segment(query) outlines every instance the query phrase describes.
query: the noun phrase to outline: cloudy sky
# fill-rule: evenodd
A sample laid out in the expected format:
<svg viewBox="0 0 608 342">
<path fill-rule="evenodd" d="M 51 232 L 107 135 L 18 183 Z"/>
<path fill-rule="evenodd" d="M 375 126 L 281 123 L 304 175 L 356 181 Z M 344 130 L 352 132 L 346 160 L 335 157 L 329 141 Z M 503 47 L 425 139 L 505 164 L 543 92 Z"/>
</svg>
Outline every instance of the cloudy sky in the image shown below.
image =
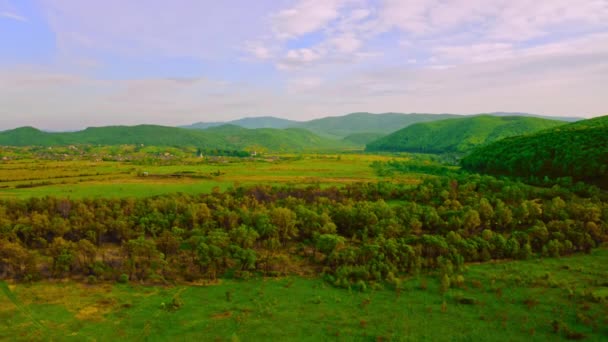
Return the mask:
<svg viewBox="0 0 608 342">
<path fill-rule="evenodd" d="M 523 111 L 541 114 L 591 117 L 608 113 L 608 0 L 221 0 L 103 0 L 0 0 L 0 130 L 26 125 L 55 130 L 74 129 L 100 125 L 150 123 L 170 125 L 186 124 L 198 121 L 220 121 L 249 116 L 271 115 L 300 120 L 359 111 L 379 112 L 472 113 L 495 111 Z"/>
</svg>

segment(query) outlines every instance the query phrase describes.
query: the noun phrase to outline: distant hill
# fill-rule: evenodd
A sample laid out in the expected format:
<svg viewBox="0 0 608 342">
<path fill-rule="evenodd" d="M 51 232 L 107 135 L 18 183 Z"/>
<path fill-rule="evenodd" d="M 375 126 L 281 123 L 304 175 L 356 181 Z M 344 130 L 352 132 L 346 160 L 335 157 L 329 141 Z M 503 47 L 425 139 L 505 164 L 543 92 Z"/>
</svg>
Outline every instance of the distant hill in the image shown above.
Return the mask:
<svg viewBox="0 0 608 342">
<path fill-rule="evenodd" d="M 348 142 L 361 146 L 365 146 L 366 144 L 370 142 L 378 139 L 384 136 L 386 134 L 380 133 L 354 133 L 343 138 L 342 140 Z"/>
<path fill-rule="evenodd" d="M 518 112 L 494 112 L 490 113 L 486 113 L 493 116 L 523 116 L 540 118 L 569 122 L 574 122 L 582 120 L 584 120 L 584 118 L 580 117 L 573 117 L 553 116 L 549 116 L 534 114 Z"/>
<path fill-rule="evenodd" d="M 28 125 L 27 127 L 22 127 L 11 130 L 0 132 L 0 145 L 5 145 L 24 146 L 33 141 L 45 146 L 55 145 L 59 145 L 63 144 L 60 136 L 51 135 Z"/>
<path fill-rule="evenodd" d="M 247 128 L 300 128 L 308 130 L 320 136 L 340 140 L 350 135 L 363 133 L 367 134 L 384 135 L 417 122 L 425 122 L 439 120 L 452 117 L 462 117 L 454 114 L 412 114 L 390 113 L 377 114 L 367 113 L 353 113 L 342 116 L 327 117 L 303 122 L 271 117 L 259 117 L 245 118 L 224 123 L 220 122 L 212 122 L 206 123 L 202 122 L 187 126 L 182 126 L 183 128 L 196 129 L 205 129 L 219 126 L 223 124 L 228 124 L 235 125 Z"/>
<path fill-rule="evenodd" d="M 354 144 L 320 137 L 306 130 L 293 128 L 287 129 L 248 129 L 233 125 L 224 125 L 203 130 L 193 130 L 171 127 L 151 125 L 141 125 L 137 126 L 118 126 L 94 127 L 75 132 L 55 133 L 43 132 L 31 127 L 26 127 L 0 132 L 0 145 L 11 146 L 48 146 L 88 144 L 103 145 L 138 144 L 161 146 L 192 147 L 227 149 L 242 149 L 254 146 L 277 152 L 282 151 L 313 151 L 352 148 Z"/>
<path fill-rule="evenodd" d="M 386 135 L 413 124 L 423 122 L 429 122 L 453 118 L 473 117 L 480 114 L 470 115 L 444 114 L 398 113 L 388 113 L 376 114 L 363 112 L 338 116 L 321 118 L 302 122 L 267 116 L 246 118 L 227 122 L 212 122 L 206 123 L 202 122 L 182 127 L 193 129 L 205 129 L 226 124 L 230 124 L 248 128 L 302 128 L 324 137 L 340 140 L 352 135 L 364 133 L 368 134 Z M 545 117 L 538 115 L 526 113 L 516 113 L 497 112 L 485 114 L 495 116 L 523 116 L 554 119 L 569 122 L 578 120 L 581 118 L 567 117 Z M 362 136 L 354 136 L 361 143 Z"/>
<path fill-rule="evenodd" d="M 354 113 L 343 116 L 321 118 L 301 123 L 297 127 L 307 129 L 319 135 L 331 138 L 338 139 L 343 138 L 349 135 L 359 133 L 374 133 L 387 134 L 415 123 L 434 121 L 459 116 L 451 114 L 412 114 L 390 113 L 377 114 L 367 113 Z"/>
<path fill-rule="evenodd" d="M 551 178 L 564 177 L 570 177 L 574 180 L 584 180 L 608 189 L 608 115 L 556 127 L 529 135 L 506 138 L 475 150 L 468 156 L 461 160 L 461 165 L 467 170 L 484 173 L 541 179 L 546 176 Z"/>
<path fill-rule="evenodd" d="M 190 125 L 185 126 L 181 126 L 181 128 L 198 129 L 206 129 L 211 127 L 215 127 L 227 124 L 234 125 L 246 128 L 254 129 L 261 128 L 273 128 L 282 129 L 297 126 L 300 122 L 286 119 L 278 118 L 270 116 L 265 116 L 261 117 L 256 117 L 244 118 L 236 120 L 225 122 L 208 122 L 210 123 L 201 122 Z"/>
<path fill-rule="evenodd" d="M 526 134 L 565 124 L 564 122 L 531 117 L 479 115 L 475 116 L 455 119 L 449 119 L 431 122 L 414 124 L 370 143 L 365 148 L 369 151 L 398 151 L 432 153 L 465 153 L 479 146 L 507 137 Z"/>
</svg>

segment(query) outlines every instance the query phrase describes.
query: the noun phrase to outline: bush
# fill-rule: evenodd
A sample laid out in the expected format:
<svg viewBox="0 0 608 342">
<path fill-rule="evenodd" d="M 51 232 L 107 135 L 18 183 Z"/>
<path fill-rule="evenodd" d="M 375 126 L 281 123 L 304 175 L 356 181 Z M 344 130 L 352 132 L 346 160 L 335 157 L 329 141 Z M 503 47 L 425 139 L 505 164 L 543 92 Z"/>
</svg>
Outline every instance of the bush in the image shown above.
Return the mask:
<svg viewBox="0 0 608 342">
<path fill-rule="evenodd" d="M 92 275 L 91 275 L 87 277 L 87 283 L 92 284 L 96 284 L 98 281 L 96 276 Z"/>
<path fill-rule="evenodd" d="M 128 283 L 129 279 L 129 277 L 128 275 L 123 273 L 118 277 L 117 282 L 121 284 L 125 284 Z"/>
<path fill-rule="evenodd" d="M 172 298 L 171 309 L 174 311 L 180 309 L 184 304 L 184 303 L 180 295 L 178 294 L 177 294 Z"/>
<path fill-rule="evenodd" d="M 468 305 L 474 305 L 477 303 L 476 299 L 467 297 L 461 297 L 456 299 L 459 304 Z"/>
</svg>

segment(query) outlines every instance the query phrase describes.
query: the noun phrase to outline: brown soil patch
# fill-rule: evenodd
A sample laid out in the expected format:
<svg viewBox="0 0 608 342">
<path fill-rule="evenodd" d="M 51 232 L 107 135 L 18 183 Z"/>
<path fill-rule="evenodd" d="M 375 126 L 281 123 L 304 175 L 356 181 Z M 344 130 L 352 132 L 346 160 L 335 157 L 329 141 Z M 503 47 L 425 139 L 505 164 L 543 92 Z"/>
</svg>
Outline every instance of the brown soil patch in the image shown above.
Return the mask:
<svg viewBox="0 0 608 342">
<path fill-rule="evenodd" d="M 225 311 L 225 312 L 213 314 L 212 317 L 212 319 L 217 319 L 215 320 L 223 319 L 227 319 L 231 317 L 232 316 L 232 312 L 230 311 Z"/>
</svg>

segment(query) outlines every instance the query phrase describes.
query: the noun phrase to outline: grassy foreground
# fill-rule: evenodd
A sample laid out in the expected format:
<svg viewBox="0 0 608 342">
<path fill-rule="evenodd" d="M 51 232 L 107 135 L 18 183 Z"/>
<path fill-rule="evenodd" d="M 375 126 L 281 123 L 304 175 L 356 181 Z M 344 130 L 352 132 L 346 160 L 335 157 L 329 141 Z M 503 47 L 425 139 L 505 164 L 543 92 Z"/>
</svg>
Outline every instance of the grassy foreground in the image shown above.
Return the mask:
<svg viewBox="0 0 608 342">
<path fill-rule="evenodd" d="M 542 341 L 564 339 L 606 340 L 608 336 L 608 249 L 599 249 L 588 255 L 579 255 L 566 258 L 468 265 L 463 285 L 453 287 L 444 294 L 440 293 L 439 281 L 433 275 L 406 279 L 400 292 L 388 287 L 361 291 L 333 288 L 317 278 L 312 279 L 296 277 L 239 281 L 226 279 L 218 283 L 185 286 L 151 287 L 136 285 L 105 284 L 91 285 L 69 282 L 46 282 L 12 285 L 0 282 L 0 339 L 21 340 L 208 340 L 226 341 L 275 340 L 342 340 L 375 341 L 379 340 L 476 341 Z"/>
</svg>

